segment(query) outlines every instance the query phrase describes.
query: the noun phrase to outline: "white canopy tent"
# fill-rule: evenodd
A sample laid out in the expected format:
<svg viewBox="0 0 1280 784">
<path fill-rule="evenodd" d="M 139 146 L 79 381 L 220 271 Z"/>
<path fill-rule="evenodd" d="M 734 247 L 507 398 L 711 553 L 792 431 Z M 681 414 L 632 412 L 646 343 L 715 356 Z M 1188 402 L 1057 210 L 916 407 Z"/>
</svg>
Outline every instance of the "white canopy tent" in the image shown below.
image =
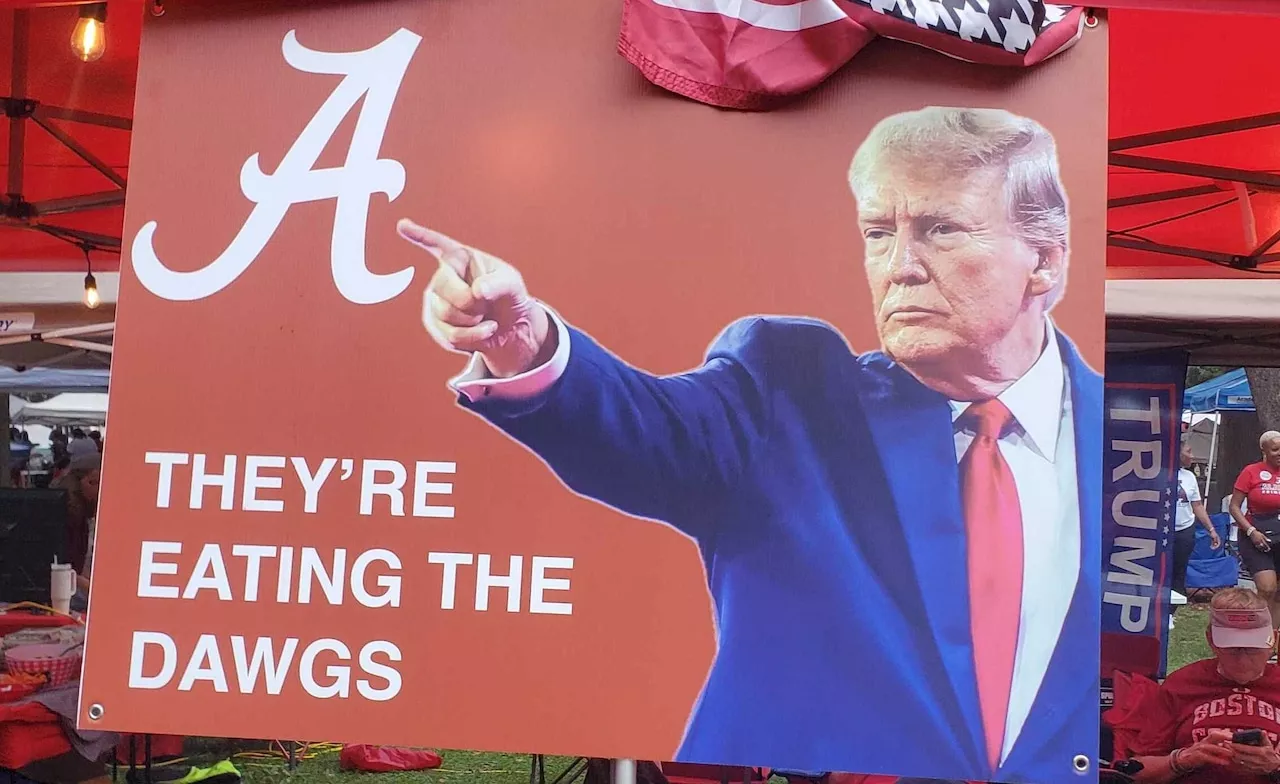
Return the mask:
<svg viewBox="0 0 1280 784">
<path fill-rule="evenodd" d="M 1109 352 L 1128 352 L 1164 349 L 1188 350 L 1192 365 L 1257 366 L 1280 367 L 1280 280 L 1255 276 L 1169 279 L 1132 278 L 1108 280 L 1106 307 L 1108 322 L 1107 343 Z M 1213 275 L 1223 275 L 1224 271 L 1213 268 Z"/>
<path fill-rule="evenodd" d="M 107 393 L 73 393 L 69 392 L 57 395 L 42 403 L 27 403 L 11 397 L 10 406 L 10 415 L 13 423 L 20 426 L 31 425 L 42 425 L 50 427 L 60 425 L 101 427 L 105 425 L 107 408 Z"/>
<path fill-rule="evenodd" d="M 107 369 L 110 364 L 119 273 L 98 273 L 95 278 L 101 303 L 92 310 L 84 304 L 84 274 L 53 272 L 0 272 L 0 365 L 21 369 L 34 367 L 81 368 Z"/>
<path fill-rule="evenodd" d="M 1216 412 L 1211 414 L 1192 414 L 1184 411 L 1183 421 L 1188 424 L 1187 436 L 1192 452 L 1194 462 L 1202 464 L 1208 464 L 1216 448 L 1216 430 L 1219 423 L 1220 417 Z"/>
</svg>

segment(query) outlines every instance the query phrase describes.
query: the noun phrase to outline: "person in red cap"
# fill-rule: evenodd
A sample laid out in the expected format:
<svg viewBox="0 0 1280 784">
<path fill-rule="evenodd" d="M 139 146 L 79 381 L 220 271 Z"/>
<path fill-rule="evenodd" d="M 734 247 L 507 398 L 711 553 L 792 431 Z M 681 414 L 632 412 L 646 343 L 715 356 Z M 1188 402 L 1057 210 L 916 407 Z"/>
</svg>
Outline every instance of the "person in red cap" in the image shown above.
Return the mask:
<svg viewBox="0 0 1280 784">
<path fill-rule="evenodd" d="M 1141 784 L 1165 784 L 1177 780 L 1207 784 L 1247 784 L 1280 783 L 1280 667 L 1267 663 L 1276 640 L 1267 601 L 1250 589 L 1230 588 L 1217 592 L 1211 602 L 1211 620 L 1207 635 L 1214 657 L 1191 664 L 1172 673 L 1143 707 L 1147 721 L 1138 741 L 1134 758 L 1143 765 L 1135 780 Z"/>
</svg>

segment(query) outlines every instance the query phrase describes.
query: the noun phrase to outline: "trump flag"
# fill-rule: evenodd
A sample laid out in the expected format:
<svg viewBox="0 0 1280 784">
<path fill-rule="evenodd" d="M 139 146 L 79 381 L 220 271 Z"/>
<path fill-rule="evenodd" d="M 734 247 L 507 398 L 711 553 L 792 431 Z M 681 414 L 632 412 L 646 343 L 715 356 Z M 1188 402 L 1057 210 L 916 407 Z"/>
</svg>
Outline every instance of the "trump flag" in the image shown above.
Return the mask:
<svg viewBox="0 0 1280 784">
<path fill-rule="evenodd" d="M 1185 353 L 1110 357 L 1107 362 L 1103 515 L 1104 521 L 1102 676 L 1109 679 L 1115 670 L 1156 678 L 1164 675 L 1170 612 L 1172 542 L 1180 452 L 1182 395 L 1187 365 Z"/>
</svg>

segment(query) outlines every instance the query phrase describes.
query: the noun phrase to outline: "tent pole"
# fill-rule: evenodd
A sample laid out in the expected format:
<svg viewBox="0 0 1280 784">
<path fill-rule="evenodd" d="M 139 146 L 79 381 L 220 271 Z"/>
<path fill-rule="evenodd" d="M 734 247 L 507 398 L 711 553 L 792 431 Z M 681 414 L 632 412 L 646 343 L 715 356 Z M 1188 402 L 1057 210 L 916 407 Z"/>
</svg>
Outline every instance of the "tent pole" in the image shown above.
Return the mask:
<svg viewBox="0 0 1280 784">
<path fill-rule="evenodd" d="M 24 10 L 14 10 L 12 14 L 12 51 L 10 81 L 10 93 L 12 98 L 20 100 L 27 98 L 28 28 L 28 12 Z M 6 186 L 6 194 L 12 197 L 18 197 L 22 193 L 25 158 L 25 118 L 18 116 L 11 116 L 8 121 L 9 133 L 7 156 L 8 174 Z"/>
<path fill-rule="evenodd" d="M 1214 468 L 1218 438 L 1219 423 L 1221 418 L 1221 412 L 1214 410 L 1215 419 L 1211 439 L 1211 445 L 1208 466 L 1206 476 L 1205 491 L 1206 497 L 1209 491 Z"/>
<path fill-rule="evenodd" d="M 637 774 L 637 768 L 635 760 L 629 759 L 614 759 L 612 762 L 612 784 L 636 784 Z"/>
<path fill-rule="evenodd" d="M 9 432 L 10 422 L 10 416 L 9 412 L 10 398 L 7 393 L 0 393 L 0 487 L 9 487 L 11 483 L 10 466 L 11 461 Z"/>
</svg>

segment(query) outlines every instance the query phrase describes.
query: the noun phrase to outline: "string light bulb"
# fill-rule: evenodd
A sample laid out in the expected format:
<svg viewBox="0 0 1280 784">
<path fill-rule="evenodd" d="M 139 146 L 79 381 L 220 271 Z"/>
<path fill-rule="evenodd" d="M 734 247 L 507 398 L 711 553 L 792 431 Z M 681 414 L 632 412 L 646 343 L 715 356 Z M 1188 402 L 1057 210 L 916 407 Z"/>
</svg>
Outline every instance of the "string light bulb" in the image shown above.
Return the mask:
<svg viewBox="0 0 1280 784">
<path fill-rule="evenodd" d="M 97 61 L 103 56 L 106 46 L 106 29 L 107 3 L 99 2 L 82 5 L 79 12 L 79 18 L 72 34 L 71 43 L 72 50 L 79 59 L 86 63 Z"/>
<path fill-rule="evenodd" d="M 101 301 L 95 278 L 92 273 L 89 252 L 88 248 L 83 248 L 86 261 L 87 273 L 84 280 L 84 291 L 83 302 L 86 307 L 90 309 L 95 309 L 100 305 Z"/>
</svg>

